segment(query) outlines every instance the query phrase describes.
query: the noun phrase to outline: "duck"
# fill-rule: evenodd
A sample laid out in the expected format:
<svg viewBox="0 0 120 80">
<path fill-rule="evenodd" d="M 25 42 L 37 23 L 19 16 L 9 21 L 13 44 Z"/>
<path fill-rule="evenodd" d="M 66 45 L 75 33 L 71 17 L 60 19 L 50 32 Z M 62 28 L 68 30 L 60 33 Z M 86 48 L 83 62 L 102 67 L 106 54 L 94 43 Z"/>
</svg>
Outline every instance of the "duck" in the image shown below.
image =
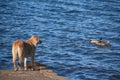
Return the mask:
<svg viewBox="0 0 120 80">
<path fill-rule="evenodd" d="M 102 41 L 102 38 L 98 39 L 100 40 L 94 39 L 90 39 L 90 43 L 95 44 L 99 46 L 109 46 L 110 45 L 110 41 L 105 41 L 107 42 Z"/>
</svg>

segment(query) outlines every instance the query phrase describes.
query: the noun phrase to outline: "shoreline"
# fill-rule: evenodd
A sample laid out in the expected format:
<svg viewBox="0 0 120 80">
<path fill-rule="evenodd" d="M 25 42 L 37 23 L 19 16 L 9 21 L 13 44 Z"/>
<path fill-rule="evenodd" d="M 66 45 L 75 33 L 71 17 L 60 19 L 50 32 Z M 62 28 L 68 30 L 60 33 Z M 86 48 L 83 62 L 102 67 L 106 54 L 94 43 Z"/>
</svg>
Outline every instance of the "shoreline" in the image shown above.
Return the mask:
<svg viewBox="0 0 120 80">
<path fill-rule="evenodd" d="M 28 70 L 26 71 L 21 71 L 7 70 L 0 70 L 0 80 L 70 80 L 68 78 L 61 76 L 60 76 L 52 70 L 47 68 L 45 65 L 37 63 L 37 65 L 35 65 L 35 71 Z M 29 64 L 28 67 L 30 67 Z"/>
</svg>

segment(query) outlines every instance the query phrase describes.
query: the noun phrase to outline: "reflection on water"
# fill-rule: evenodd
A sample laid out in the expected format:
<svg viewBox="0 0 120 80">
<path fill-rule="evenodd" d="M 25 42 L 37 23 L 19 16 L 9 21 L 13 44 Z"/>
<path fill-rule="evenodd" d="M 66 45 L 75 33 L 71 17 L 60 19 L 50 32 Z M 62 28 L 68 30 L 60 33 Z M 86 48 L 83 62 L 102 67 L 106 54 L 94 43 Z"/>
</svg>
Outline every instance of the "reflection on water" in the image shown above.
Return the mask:
<svg viewBox="0 0 120 80">
<path fill-rule="evenodd" d="M 62 0 L 34 0 L 36 1 L 31 0 L 27 1 L 23 0 L 18 1 L 16 0 L 1 0 L 0 5 L 0 69 L 12 69 L 13 67 L 12 61 L 11 48 L 12 42 L 18 39 L 24 40 L 24 41 L 28 39 L 33 35 L 37 35 L 38 36 L 42 39 L 43 43 L 39 45 L 38 46 L 35 57 L 35 60 L 41 63 L 45 64 L 59 74 L 67 77 L 71 79 L 72 80 L 116 80 L 120 79 L 120 22 L 120 1 L 118 0 L 111 0 L 107 1 L 101 0 L 73 0 L 75 1 L 67 0 L 68 1 Z M 110 42 L 111 46 L 109 47 L 101 48 L 96 46 L 89 43 L 89 40 L 92 38 L 99 39 L 101 36 L 105 41 L 110 40 Z"/>
</svg>

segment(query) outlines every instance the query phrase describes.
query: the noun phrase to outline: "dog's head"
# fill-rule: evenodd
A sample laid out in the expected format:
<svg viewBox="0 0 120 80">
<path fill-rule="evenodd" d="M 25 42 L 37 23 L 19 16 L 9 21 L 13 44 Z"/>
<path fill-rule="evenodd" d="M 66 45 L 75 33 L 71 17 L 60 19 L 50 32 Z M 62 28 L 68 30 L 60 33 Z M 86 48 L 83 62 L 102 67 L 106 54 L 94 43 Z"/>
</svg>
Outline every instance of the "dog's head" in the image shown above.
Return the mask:
<svg viewBox="0 0 120 80">
<path fill-rule="evenodd" d="M 38 36 L 33 36 L 29 39 L 31 40 L 32 40 L 32 41 L 35 45 L 41 43 L 42 43 L 42 42 Z"/>
</svg>

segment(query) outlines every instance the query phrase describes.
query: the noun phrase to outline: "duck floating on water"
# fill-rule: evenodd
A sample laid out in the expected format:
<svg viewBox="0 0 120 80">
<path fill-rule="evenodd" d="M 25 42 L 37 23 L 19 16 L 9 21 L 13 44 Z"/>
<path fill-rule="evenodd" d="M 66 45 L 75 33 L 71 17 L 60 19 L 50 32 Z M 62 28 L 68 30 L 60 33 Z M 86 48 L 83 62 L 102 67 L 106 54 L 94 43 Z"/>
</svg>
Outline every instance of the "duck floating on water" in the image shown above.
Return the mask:
<svg viewBox="0 0 120 80">
<path fill-rule="evenodd" d="M 109 46 L 110 45 L 110 41 L 103 42 L 101 37 L 99 40 L 94 39 L 90 39 L 90 43 L 95 44 L 99 46 Z"/>
</svg>

